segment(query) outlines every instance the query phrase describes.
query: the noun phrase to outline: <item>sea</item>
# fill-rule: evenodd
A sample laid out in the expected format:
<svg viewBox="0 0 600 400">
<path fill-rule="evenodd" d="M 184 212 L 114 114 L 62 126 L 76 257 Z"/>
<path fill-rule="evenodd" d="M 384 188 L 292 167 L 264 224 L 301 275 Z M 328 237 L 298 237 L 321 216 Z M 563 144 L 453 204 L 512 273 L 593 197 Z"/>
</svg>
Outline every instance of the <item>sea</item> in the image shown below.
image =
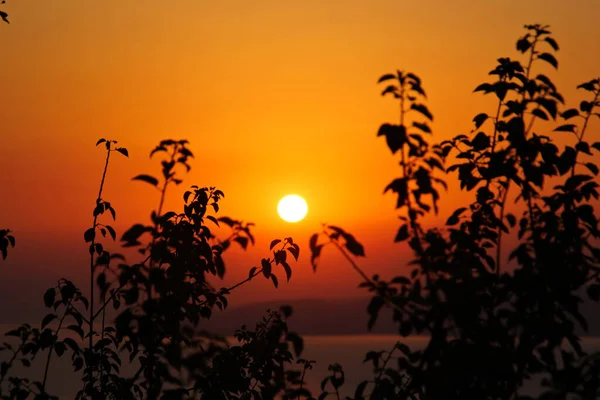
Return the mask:
<svg viewBox="0 0 600 400">
<path fill-rule="evenodd" d="M 345 383 L 340 392 L 341 398 L 352 395 L 358 383 L 364 380 L 372 378 L 372 363 L 363 363 L 366 353 L 371 350 L 378 351 L 391 349 L 400 337 L 394 335 L 321 335 L 317 336 L 303 336 L 304 342 L 304 351 L 300 358 L 316 361 L 312 370 L 307 371 L 306 378 L 306 385 L 316 398 L 320 393 L 320 384 L 324 377 L 328 375 L 329 364 L 338 363 L 343 366 L 345 374 Z M 48 391 L 62 399 L 72 399 L 81 387 L 81 376 L 72 372 L 70 357 L 57 358 L 54 353 L 48 378 Z M 14 373 L 33 379 L 42 380 L 47 353 L 42 353 L 29 369 L 19 365 L 15 368 Z M 585 337 L 582 341 L 583 349 L 589 352 L 600 351 L 600 337 Z M 427 343 L 428 337 L 410 337 L 402 340 L 413 349 L 423 348 Z M 531 382 L 523 387 L 521 395 L 534 395 L 540 392 L 539 382 Z M 124 366 L 124 372 L 129 372 L 131 376 L 136 370 L 131 366 Z M 0 353 L 0 361 L 5 361 L 5 356 Z M 232 343 L 236 343 L 236 339 L 230 338 Z M 293 364 L 294 369 L 302 366 Z"/>
</svg>

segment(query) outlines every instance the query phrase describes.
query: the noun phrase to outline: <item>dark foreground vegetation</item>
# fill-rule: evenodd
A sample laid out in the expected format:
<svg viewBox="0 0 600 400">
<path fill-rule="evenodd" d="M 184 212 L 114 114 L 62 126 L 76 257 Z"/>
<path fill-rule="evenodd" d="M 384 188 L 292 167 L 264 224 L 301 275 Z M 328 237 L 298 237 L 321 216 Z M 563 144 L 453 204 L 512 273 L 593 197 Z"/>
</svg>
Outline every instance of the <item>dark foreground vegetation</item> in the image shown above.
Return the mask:
<svg viewBox="0 0 600 400">
<path fill-rule="evenodd" d="M 473 117 L 474 131 L 435 145 L 428 144 L 432 115 L 425 104 L 425 92 L 418 75 L 400 71 L 382 76 L 383 93 L 399 103 L 398 123 L 383 124 L 379 130 L 393 155 L 400 158 L 399 176 L 385 189 L 396 194 L 401 223 L 395 241 L 412 249 L 411 272 L 388 280 L 364 274 L 357 260 L 366 253 L 357 239 L 340 227 L 327 225 L 310 239 L 309 248 L 314 270 L 325 245 L 345 255 L 350 267 L 362 276 L 361 288 L 373 294 L 368 307 L 369 327 L 375 325 L 380 309 L 389 306 L 398 329 L 398 343 L 388 351 L 366 353 L 364 362 L 373 364 L 373 374 L 357 385 L 349 399 L 520 399 L 522 383 L 533 377 L 543 377 L 544 399 L 598 399 L 600 384 L 600 358 L 583 350 L 576 330 L 587 325 L 578 308 L 584 297 L 600 300 L 600 257 L 598 221 L 592 204 L 598 200 L 597 166 L 592 162 L 600 150 L 599 134 L 591 130 L 593 119 L 599 117 L 600 82 L 597 78 L 579 85 L 582 97 L 578 107 L 569 108 L 550 78 L 535 70 L 544 63 L 556 69 L 558 46 L 547 27 L 530 24 L 516 44 L 524 62 L 502 57 L 490 74 L 490 80 L 474 90 L 497 98 L 497 108 Z M 112 204 L 102 196 L 111 156 L 128 156 L 128 152 L 115 141 L 102 139 L 98 141 L 107 158 L 88 230 L 83 235 L 89 250 L 89 287 L 84 291 L 64 277 L 42 297 L 49 311 L 38 328 L 25 324 L 7 334 L 7 342 L 0 347 L 0 397 L 7 399 L 53 399 L 46 389 L 48 369 L 56 357 L 68 357 L 82 378 L 78 399 L 273 399 L 276 395 L 288 399 L 339 399 L 344 380 L 343 366 L 333 364 L 318 393 L 311 394 L 304 383 L 314 361 L 301 359 L 303 340 L 288 328 L 289 306 L 269 313 L 251 329 L 242 327 L 234 333 L 237 345 L 203 331 L 203 321 L 227 308 L 230 291 L 255 279 L 270 279 L 275 286 L 292 275 L 291 263 L 299 258 L 300 248 L 291 238 L 274 239 L 267 256 L 249 270 L 247 279 L 227 289 L 215 284 L 227 271 L 222 256 L 234 242 L 244 248 L 253 243 L 252 225 L 219 215 L 219 200 L 225 195 L 215 187 L 193 186 L 184 194 L 182 212 L 162 209 L 169 187 L 181 184 L 193 155 L 186 140 L 163 140 L 150 154 L 161 159 L 161 176 L 139 175 L 133 178 L 158 188 L 157 207 L 146 224 L 136 224 L 120 235 L 121 246 L 139 249 L 139 260 L 127 262 L 121 254 L 107 250 L 118 236 L 109 223 L 117 216 Z M 420 222 L 425 213 L 437 212 L 446 173 L 457 173 L 461 189 L 474 194 L 472 203 L 451 213 L 444 228 L 424 229 Z M 45 364 L 45 375 L 32 380 L 12 374 L 16 362 L 28 366 L 33 362 Z M 401 339 L 414 334 L 429 336 L 428 344 L 423 351 L 412 351 Z M 16 242 L 8 229 L 0 232 L 0 248 L 4 259 Z M 221 240 L 213 235 L 211 227 L 229 225 L 232 235 Z M 501 246 L 504 238 L 515 233 L 519 237 L 516 248 Z M 121 374 L 122 360 L 137 366 L 135 374 Z M 569 137 L 569 145 L 559 146 L 553 141 L 560 136 Z M 114 320 L 106 318 L 108 308 L 116 311 Z"/>
</svg>

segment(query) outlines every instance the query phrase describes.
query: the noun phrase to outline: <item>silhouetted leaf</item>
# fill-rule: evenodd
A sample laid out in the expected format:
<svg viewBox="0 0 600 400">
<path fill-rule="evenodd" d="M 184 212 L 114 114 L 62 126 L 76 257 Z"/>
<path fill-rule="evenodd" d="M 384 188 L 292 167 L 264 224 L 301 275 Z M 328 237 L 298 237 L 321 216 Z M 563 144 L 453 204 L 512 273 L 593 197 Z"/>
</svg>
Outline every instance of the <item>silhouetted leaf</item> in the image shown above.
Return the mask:
<svg viewBox="0 0 600 400">
<path fill-rule="evenodd" d="M 491 142 L 490 137 L 486 134 L 482 132 L 479 132 L 473 139 L 471 142 L 474 151 L 480 151 L 485 149 L 489 147 Z"/>
<path fill-rule="evenodd" d="M 264 259 L 261 260 L 262 272 L 265 277 L 265 278 L 269 279 L 269 278 L 271 274 L 271 266 L 270 262 L 266 259 L 262 258 Z"/>
<path fill-rule="evenodd" d="M 393 155 L 407 142 L 406 130 L 404 126 L 399 125 L 383 124 L 380 128 L 378 132 L 377 136 L 385 136 L 387 144 Z"/>
<path fill-rule="evenodd" d="M 251 279 L 254 275 L 257 269 L 257 267 L 252 267 L 249 272 L 248 277 L 248 279 Z"/>
<path fill-rule="evenodd" d="M 413 122 L 413 126 L 417 128 L 426 133 L 430 133 L 432 132 L 430 127 L 425 123 Z"/>
<path fill-rule="evenodd" d="M 296 245 L 294 246 L 288 247 L 287 249 L 292 255 L 297 262 L 299 255 L 299 249 L 298 245 Z"/>
<path fill-rule="evenodd" d="M 576 125 L 572 124 L 564 124 L 554 129 L 554 131 L 574 132 L 575 132 L 575 129 Z"/>
<path fill-rule="evenodd" d="M 105 226 L 105 227 L 108 232 L 114 241 L 115 239 L 116 241 L 116 233 L 112 226 L 106 225 Z"/>
<path fill-rule="evenodd" d="M 595 175 L 597 175 L 599 171 L 598 166 L 597 166 L 594 164 L 589 162 L 584 164 L 588 169 L 591 172 Z"/>
<path fill-rule="evenodd" d="M 148 183 L 154 186 L 156 186 L 158 185 L 158 181 L 156 178 L 149 175 L 143 174 L 141 174 L 137 176 L 131 179 L 134 180 L 140 180 Z"/>
<path fill-rule="evenodd" d="M 9 22 L 8 17 L 7 19 L 8 15 L 6 12 L 0 11 L 0 17 L 4 22 L 8 24 Z"/>
<path fill-rule="evenodd" d="M 507 213 L 505 216 L 510 226 L 513 227 L 516 225 L 516 218 L 513 214 Z"/>
<path fill-rule="evenodd" d="M 477 129 L 490 117 L 485 113 L 481 113 L 479 114 L 473 118 L 473 120 L 475 124 L 476 129 Z"/>
<path fill-rule="evenodd" d="M 386 74 L 382 76 L 381 76 L 377 82 L 378 83 L 380 83 L 387 80 L 394 79 L 396 78 L 396 76 L 392 74 Z"/>
<path fill-rule="evenodd" d="M 531 46 L 531 44 L 527 38 L 528 37 L 524 37 L 517 41 L 516 46 L 517 50 L 521 52 L 521 53 L 525 53 Z"/>
<path fill-rule="evenodd" d="M 566 120 L 567 120 L 580 115 L 578 110 L 574 108 L 571 108 L 561 113 L 561 117 Z"/>
<path fill-rule="evenodd" d="M 232 227 L 235 225 L 235 221 L 228 217 L 221 217 L 217 219 L 219 220 L 217 221 L 222 222 L 225 224 L 230 227 Z"/>
<path fill-rule="evenodd" d="M 542 110 L 538 108 L 535 109 L 530 113 L 535 116 L 544 120 L 549 120 L 549 119 L 546 113 Z"/>
<path fill-rule="evenodd" d="M 47 308 L 51 308 L 55 301 L 56 292 L 54 288 L 51 288 L 47 290 L 44 295 L 44 303 Z"/>
<path fill-rule="evenodd" d="M 84 233 L 84 239 L 86 243 L 89 242 L 93 241 L 95 237 L 95 229 L 93 228 L 88 228 Z"/>
<path fill-rule="evenodd" d="M 547 37 L 543 39 L 556 51 L 560 50 L 559 49 L 559 47 L 557 43 L 554 39 L 550 37 Z"/>
<path fill-rule="evenodd" d="M 102 143 L 106 142 L 106 139 L 102 138 L 100 139 L 96 142 L 96 146 L 97 146 Z"/>
<path fill-rule="evenodd" d="M 537 58 L 545 61 L 551 65 L 556 69 L 558 68 L 558 62 L 554 56 L 552 54 L 548 53 L 542 53 L 538 55 Z"/>
<path fill-rule="evenodd" d="M 427 118 L 432 121 L 433 121 L 433 116 L 430 112 L 428 108 L 423 104 L 413 103 L 409 109 L 414 110 L 420 113 Z"/>
<path fill-rule="evenodd" d="M 539 98 L 535 101 L 539 104 L 551 115 L 553 119 L 555 119 L 557 114 L 557 108 L 556 101 L 546 98 Z"/>
<path fill-rule="evenodd" d="M 217 219 L 213 216 L 209 216 L 211 215 L 207 216 L 206 217 L 206 218 L 213 222 L 215 225 L 219 226 L 219 223 Z"/>
<path fill-rule="evenodd" d="M 245 237 L 239 236 L 238 236 L 233 239 L 233 240 L 240 244 L 240 246 L 244 249 L 246 249 L 247 248 L 249 239 Z"/>
<path fill-rule="evenodd" d="M 457 209 L 453 212 L 453 213 L 448 219 L 446 223 L 446 225 L 450 226 L 455 225 L 459 222 L 459 218 L 462 213 L 468 209 L 466 207 L 462 207 Z"/>
<path fill-rule="evenodd" d="M 275 288 L 278 288 L 278 280 L 276 276 L 277 275 L 271 274 L 270 277 L 273 283 Z"/>
<path fill-rule="evenodd" d="M 285 261 L 281 262 L 281 264 L 283 267 L 285 271 L 288 283 L 292 275 L 292 270 L 288 263 Z"/>
<path fill-rule="evenodd" d="M 274 239 L 271 243 L 269 249 L 272 250 L 277 244 L 281 242 L 281 240 L 279 239 Z"/>
<path fill-rule="evenodd" d="M 580 106 L 580 111 L 583 112 L 587 113 L 591 112 L 594 106 L 595 105 L 591 102 L 587 101 L 581 101 Z"/>
<path fill-rule="evenodd" d="M 83 329 L 80 327 L 76 325 L 70 325 L 65 328 L 68 329 L 76 333 L 80 336 L 81 339 L 83 339 L 84 335 Z"/>
<path fill-rule="evenodd" d="M 590 147 L 588 143 L 584 141 L 581 141 L 575 145 L 575 149 L 580 152 L 587 153 L 585 154 L 591 155 Z"/>
<path fill-rule="evenodd" d="M 484 91 L 486 94 L 491 92 L 494 91 L 494 86 L 488 83 L 484 83 L 479 85 L 474 89 L 474 91 L 472 92 Z"/>
<path fill-rule="evenodd" d="M 365 254 L 363 245 L 356 241 L 354 237 L 353 236 L 349 234 L 345 234 L 344 236 L 345 242 L 346 240 L 345 246 L 348 250 L 351 253 L 356 256 L 360 256 L 364 258 Z"/>
<path fill-rule="evenodd" d="M 53 320 L 57 318 L 58 317 L 54 314 L 47 314 L 43 319 L 41 323 L 41 328 L 43 329 L 47 325 Z"/>
<path fill-rule="evenodd" d="M 125 148 L 116 148 L 115 150 L 125 156 L 128 157 L 129 153 L 128 155 L 128 150 Z"/>
<path fill-rule="evenodd" d="M 397 234 L 395 238 L 395 242 L 400 242 L 405 240 L 408 239 L 409 235 L 408 226 L 407 224 L 403 224 L 399 229 Z"/>
</svg>

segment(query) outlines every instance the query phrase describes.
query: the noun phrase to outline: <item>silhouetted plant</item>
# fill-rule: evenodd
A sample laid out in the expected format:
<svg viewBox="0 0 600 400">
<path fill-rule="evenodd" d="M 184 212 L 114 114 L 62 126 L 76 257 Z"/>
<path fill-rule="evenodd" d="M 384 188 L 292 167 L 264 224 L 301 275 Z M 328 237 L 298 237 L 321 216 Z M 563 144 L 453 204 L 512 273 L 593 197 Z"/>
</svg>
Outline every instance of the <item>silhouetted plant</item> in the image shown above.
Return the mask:
<svg viewBox="0 0 600 400">
<path fill-rule="evenodd" d="M 8 24 L 9 22 L 8 18 L 8 14 L 5 12 L 1 10 L 0 11 L 0 19 L 1 19 L 6 23 Z M 1 4 L 5 4 L 7 2 L 4 0 L 2 0 Z"/>
<path fill-rule="evenodd" d="M 416 256 L 409 264 L 416 266 L 408 276 L 400 275 L 387 282 L 378 277 L 368 278 L 343 248 L 339 240 L 344 238 L 346 250 L 358 257 L 365 253 L 351 250 L 356 239 L 339 228 L 331 227 L 322 234 L 338 247 L 364 279 L 361 285 L 375 294 L 368 307 L 370 329 L 384 305 L 391 305 L 400 336 L 427 334 L 430 340 L 424 351 L 412 351 L 403 343 L 395 346 L 401 353 L 394 368 L 383 369 L 388 378 L 383 382 L 380 366 L 382 353 L 368 353 L 366 360 L 373 360 L 376 379 L 358 384 L 354 399 L 445 399 L 472 398 L 491 399 L 530 398 L 518 395 L 523 382 L 540 376 L 548 390 L 541 398 L 564 398 L 573 394 L 585 399 L 598 397 L 600 378 L 598 355 L 589 355 L 582 349 L 576 327 L 587 330 L 587 322 L 578 309 L 584 290 L 594 302 L 600 299 L 600 257 L 598 221 L 590 201 L 598 198 L 597 167 L 593 162 L 578 161 L 580 152 L 591 156 L 593 150 L 600 150 L 600 142 L 590 143 L 587 133 L 591 116 L 599 116 L 600 79 L 594 79 L 577 87 L 590 93 L 591 100 L 582 101 L 578 109 L 558 110 L 564 100 L 549 77 L 533 71 L 540 61 L 557 69 L 558 63 L 553 53 L 559 49 L 547 26 L 525 25 L 526 34 L 517 41 L 517 50 L 526 55 L 526 64 L 507 58 L 498 58 L 498 66 L 489 73 L 498 80 L 480 85 L 474 90 L 497 96 L 498 105 L 493 115 L 481 113 L 474 117 L 475 131 L 432 147 L 433 157 L 423 159 L 429 148 L 418 139 L 411 145 L 404 118 L 405 112 L 411 108 L 431 120 L 431 113 L 420 106 L 407 108 L 404 103 L 424 95 L 419 78 L 412 74 L 384 75 L 379 81 L 395 80 L 399 83 L 384 90 L 400 101 L 400 125 L 383 124 L 378 135 L 385 135 L 392 153 L 401 152 L 402 176 L 387 187 L 398 194 L 397 208 L 407 210 L 395 241 L 407 241 Z M 452 152 L 458 163 L 450 166 L 448 172 L 457 171 L 461 189 L 476 192 L 475 202 L 454 211 L 447 221 L 448 229 L 422 229 L 418 219 L 431 208 L 419 200 L 423 193 L 431 194 L 433 210 L 439 197 L 433 186 L 443 182 L 432 175 Z M 576 144 L 560 150 L 549 135 L 535 133 L 535 120 L 555 121 L 559 117 L 566 122 L 578 117 L 582 124 L 562 123 L 554 131 L 574 133 Z M 501 236 L 516 231 L 520 243 L 509 255 L 510 264 L 502 267 Z M 516 199 L 525 209 L 519 218 L 506 210 L 511 185 Z M 318 235 L 313 235 L 310 244 L 314 268 L 322 248 Z M 542 189 L 549 179 L 556 184 L 551 191 Z M 576 172 L 576 165 L 582 165 L 592 174 Z M 413 124 L 419 130 L 429 132 L 428 125 Z M 488 120 L 490 133 L 481 130 Z M 418 93 L 409 98 L 408 89 Z"/>
<path fill-rule="evenodd" d="M 16 242 L 14 237 L 11 233 L 11 229 L 4 229 L 0 230 L 0 252 L 2 255 L 2 259 L 5 260 L 8 254 L 8 248 L 10 247 L 14 248 Z"/>
<path fill-rule="evenodd" d="M 274 257 L 261 259 L 261 267 L 251 268 L 247 279 L 227 288 L 216 289 L 209 280 L 211 276 L 222 278 L 226 272 L 222 254 L 233 240 L 245 249 L 254 239 L 250 231 L 252 224 L 225 217 L 216 218 L 223 192 L 213 187 L 192 186 L 183 196 L 183 212 L 162 211 L 167 189 L 171 184 L 178 185 L 183 182 L 177 175 L 177 166 L 183 166 L 189 172 L 188 159 L 194 157 L 184 141 L 164 140 L 149 154 L 166 153 L 166 159 L 161 161 L 163 183 L 151 175 L 138 175 L 132 179 L 146 182 L 160 190 L 159 208 L 151 213 L 151 225 L 135 224 L 121 236 L 123 247 L 136 247 L 144 259 L 136 264 L 126 264 L 124 255 L 108 252 L 96 233 L 116 239 L 116 231 L 112 226 L 99 222 L 99 216 L 108 211 L 114 220 L 117 214 L 111 203 L 102 198 L 111 154 L 114 150 L 128 157 L 127 149 L 116 146 L 116 141 L 100 139 L 96 145 L 105 144 L 107 155 L 93 215 L 93 224 L 84 234 L 85 243 L 89 243 L 90 263 L 90 298 L 85 297 L 72 282 L 62 279 L 44 294 L 45 306 L 54 310 L 43 318 L 40 330 L 25 324 L 6 334 L 20 339 L 20 345 L 4 343 L 0 348 L 10 358 L 0 364 L 0 395 L 4 398 L 53 398 L 46 390 L 49 367 L 54 353 L 58 358 L 70 352 L 74 372 L 83 370 L 83 386 L 76 398 L 155 399 L 175 399 L 190 396 L 215 399 L 232 397 L 248 399 L 271 398 L 286 388 L 284 364 L 294 359 L 288 347 L 291 342 L 297 357 L 303 349 L 302 338 L 288 330 L 285 319 L 291 315 L 291 308 L 282 308 L 282 314 L 273 311 L 251 332 L 244 327 L 235 334 L 241 346 L 230 346 L 222 339 L 201 331 L 201 320 L 210 318 L 215 306 L 222 310 L 228 306 L 227 298 L 231 291 L 261 274 L 278 286 L 279 265 L 289 282 L 292 271 L 287 259 L 287 252 L 297 261 L 300 247 L 290 238 L 272 240 L 270 247 Z M 27 367 L 40 351 L 47 351 L 43 381 L 35 381 L 9 376 L 9 371 L 17 360 Z M 233 230 L 225 240 L 217 239 L 206 224 L 207 220 L 216 225 L 223 223 Z M 121 372 L 122 352 L 128 354 L 129 362 L 138 368 L 134 376 L 126 377 Z M 109 306 L 117 312 L 114 323 L 106 324 L 106 311 Z M 65 330 L 75 333 L 81 341 L 63 335 Z M 2 383 L 8 381 L 8 394 L 4 395 Z M 100 306 L 94 307 L 95 296 L 100 298 Z M 88 310 L 87 319 L 81 310 Z M 94 295 L 95 285 L 99 293 Z"/>
</svg>

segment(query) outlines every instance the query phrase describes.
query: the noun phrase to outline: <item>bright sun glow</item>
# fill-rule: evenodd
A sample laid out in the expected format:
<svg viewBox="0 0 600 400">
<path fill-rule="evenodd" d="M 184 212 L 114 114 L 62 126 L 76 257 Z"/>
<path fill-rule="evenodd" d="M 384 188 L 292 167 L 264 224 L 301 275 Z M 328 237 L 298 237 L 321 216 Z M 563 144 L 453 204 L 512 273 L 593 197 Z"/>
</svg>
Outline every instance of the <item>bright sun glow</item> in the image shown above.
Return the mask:
<svg viewBox="0 0 600 400">
<path fill-rule="evenodd" d="M 297 195 L 287 195 L 280 200 L 278 204 L 278 213 L 282 219 L 288 222 L 297 222 L 303 219 L 307 215 L 308 207 L 306 201 L 301 197 Z"/>
</svg>

